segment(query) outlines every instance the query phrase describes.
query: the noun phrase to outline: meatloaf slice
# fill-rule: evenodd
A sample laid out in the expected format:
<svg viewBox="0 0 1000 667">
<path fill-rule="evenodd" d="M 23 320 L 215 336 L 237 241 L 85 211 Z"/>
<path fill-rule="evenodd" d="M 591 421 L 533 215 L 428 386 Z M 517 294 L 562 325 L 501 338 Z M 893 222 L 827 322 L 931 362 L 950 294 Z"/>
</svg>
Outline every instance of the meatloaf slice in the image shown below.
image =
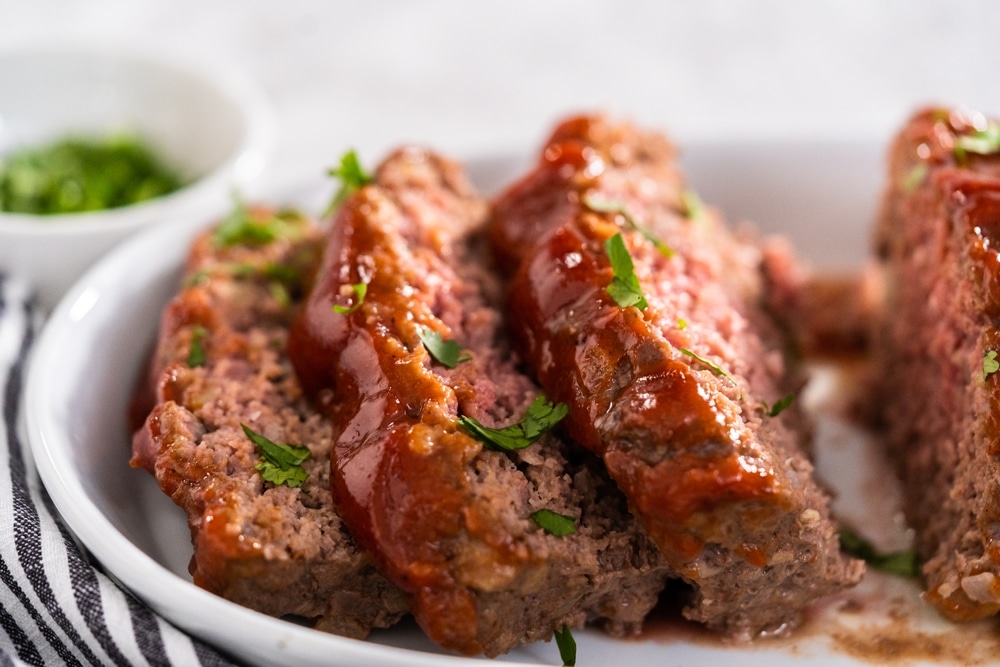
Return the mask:
<svg viewBox="0 0 1000 667">
<path fill-rule="evenodd" d="M 186 512 L 195 551 L 189 567 L 196 584 L 239 604 L 276 616 L 293 615 L 313 620 L 317 628 L 353 637 L 364 637 L 372 627 L 389 627 L 407 611 L 404 598 L 374 567 L 347 532 L 332 503 L 329 485 L 331 425 L 304 397 L 284 351 L 291 315 L 310 282 L 320 253 L 320 231 L 307 219 L 277 210 L 237 208 L 220 226 L 199 236 L 190 251 L 181 291 L 166 307 L 147 382 L 140 390 L 147 416 L 134 438 L 132 463 L 153 473 L 163 490 Z M 276 443 L 306 446 L 311 456 L 301 465 L 307 475 L 300 487 L 262 479 L 263 456 L 251 441 L 243 426 Z"/>
<path fill-rule="evenodd" d="M 812 479 L 812 467 L 804 454 L 806 430 L 795 404 L 778 415 L 775 407 L 799 387 L 783 356 L 785 342 L 764 306 L 761 245 L 729 233 L 712 211 L 698 204 L 685 190 L 667 139 L 600 117 L 569 118 L 555 130 L 535 168 L 498 198 L 491 213 L 495 253 L 511 272 L 507 314 L 516 347 L 550 398 L 569 404 L 566 429 L 574 439 L 600 456 L 629 500 L 630 507 L 676 570 L 697 589 L 686 615 L 741 639 L 783 631 L 796 623 L 802 609 L 814 599 L 857 583 L 864 565 L 841 555 L 835 529 L 828 516 L 828 497 Z"/>
<path fill-rule="evenodd" d="M 636 631 L 671 572 L 659 552 L 628 514 L 626 503 L 593 456 L 547 433 L 523 448 L 506 451 L 490 449 L 472 435 L 478 427 L 505 428 L 545 403 L 536 386 L 516 368 L 504 338 L 497 298 L 500 291 L 479 235 L 487 208 L 456 164 L 426 151 L 405 148 L 392 154 L 379 168 L 373 181 L 349 198 L 334 219 L 320 278 L 292 332 L 289 351 L 305 388 L 314 393 L 334 424 L 333 479 L 335 498 L 352 533 L 371 554 L 387 577 L 407 594 L 415 618 L 432 640 L 459 653 L 497 655 L 519 644 L 549 638 L 555 631 L 597 621 L 617 635 Z M 574 527 L 571 535 L 545 529 L 544 515 Z M 440 348 L 457 345 L 450 355 Z"/>
<path fill-rule="evenodd" d="M 886 300 L 873 339 L 876 394 L 870 402 L 885 433 L 888 450 L 903 481 L 907 516 L 915 531 L 927 587 L 925 597 L 950 619 L 965 620 L 996 614 L 1000 607 L 1000 380 L 994 361 L 1000 350 L 1000 124 L 968 110 L 928 109 L 916 113 L 897 135 L 889 153 L 889 178 L 875 235 L 875 248 Z"/>
</svg>

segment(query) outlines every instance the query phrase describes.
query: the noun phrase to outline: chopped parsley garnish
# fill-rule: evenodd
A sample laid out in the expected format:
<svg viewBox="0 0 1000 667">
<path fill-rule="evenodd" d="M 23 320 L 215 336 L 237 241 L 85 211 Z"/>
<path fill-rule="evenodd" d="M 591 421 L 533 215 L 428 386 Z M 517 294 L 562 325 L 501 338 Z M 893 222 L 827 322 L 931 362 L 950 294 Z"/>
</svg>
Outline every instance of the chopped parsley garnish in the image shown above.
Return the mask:
<svg viewBox="0 0 1000 667">
<path fill-rule="evenodd" d="M 917 164 L 909 171 L 901 185 L 903 192 L 908 194 L 913 192 L 923 183 L 929 172 L 929 168 L 926 163 L 922 162 Z"/>
<path fill-rule="evenodd" d="M 602 201 L 593 197 L 589 193 L 584 196 L 582 203 L 593 212 L 618 214 L 622 216 L 625 221 L 625 228 L 637 231 L 650 242 L 666 257 L 671 257 L 675 254 L 672 248 L 655 236 L 651 231 L 640 225 L 628 209 L 624 202 L 613 200 Z"/>
<path fill-rule="evenodd" d="M 841 549 L 851 555 L 863 560 L 873 568 L 887 573 L 905 577 L 916 577 L 921 575 L 921 564 L 916 550 L 911 548 L 906 550 L 887 553 L 881 553 L 869 542 L 857 533 L 846 528 L 841 528 L 839 532 L 839 538 Z"/>
<path fill-rule="evenodd" d="M 133 134 L 118 134 L 102 137 L 69 137 L 42 145 L 21 149 L 0 157 L 0 211 L 43 215 L 75 213 L 116 208 L 152 199 L 179 189 L 184 183 L 175 170 L 168 166 L 146 141 Z"/>
<path fill-rule="evenodd" d="M 569 408 L 563 403 L 553 405 L 544 395 L 539 395 L 528 408 L 524 417 L 517 423 L 498 429 L 486 427 L 473 418 L 462 416 L 458 418 L 460 424 L 474 437 L 484 443 L 487 449 L 513 451 L 525 448 L 534 443 L 566 416 Z"/>
<path fill-rule="evenodd" d="M 688 324 L 686 320 L 682 318 L 678 318 L 677 321 L 677 326 L 680 330 L 684 330 L 687 328 Z"/>
<path fill-rule="evenodd" d="M 776 417 L 793 403 L 795 399 L 795 394 L 788 394 L 771 405 L 766 402 L 762 402 L 762 406 L 765 413 L 770 417 Z"/>
<path fill-rule="evenodd" d="M 996 350 L 988 350 L 983 357 L 982 368 L 984 381 L 991 375 L 1000 370 L 1000 362 L 997 358 L 998 354 Z"/>
<path fill-rule="evenodd" d="M 704 219 L 705 215 L 705 207 L 697 193 L 692 190 L 688 189 L 683 191 L 681 195 L 682 213 L 686 218 L 692 221 L 700 221 Z"/>
<path fill-rule="evenodd" d="M 716 364 L 686 348 L 677 348 L 680 353 L 693 358 L 697 361 L 708 367 L 715 375 L 724 377 L 733 382 L 733 380 L 727 372 Z"/>
<path fill-rule="evenodd" d="M 341 186 L 323 215 L 328 215 L 334 211 L 352 194 L 372 181 L 372 176 L 364 170 L 354 150 L 349 150 L 341 158 L 339 167 L 331 168 L 327 174 L 340 180 Z"/>
<path fill-rule="evenodd" d="M 364 301 L 367 291 L 367 283 L 356 283 L 350 286 L 350 287 L 354 294 L 354 303 L 350 306 L 333 305 L 333 310 L 338 313 L 347 315 L 354 312 L 361 306 Z"/>
<path fill-rule="evenodd" d="M 418 335 L 431 357 L 448 368 L 454 368 L 460 363 L 472 359 L 471 355 L 466 351 L 454 340 L 445 340 L 439 333 L 428 327 L 418 327 Z"/>
<path fill-rule="evenodd" d="M 537 525 L 547 532 L 555 536 L 560 537 L 574 534 L 576 530 L 574 517 L 563 515 L 547 509 L 541 509 L 531 514 L 530 517 Z"/>
<path fill-rule="evenodd" d="M 554 631 L 554 636 L 560 655 L 564 667 L 575 667 L 576 663 L 577 651 L 576 643 L 568 626 L 564 625 L 561 630 Z"/>
<path fill-rule="evenodd" d="M 1000 152 L 1000 123 L 989 121 L 985 128 L 975 130 L 971 133 L 957 136 L 954 145 L 956 157 L 959 161 L 964 161 L 967 153 L 972 153 L 982 155 L 990 155 Z"/>
<path fill-rule="evenodd" d="M 295 210 L 282 210 L 263 216 L 249 209 L 241 198 L 235 197 L 234 207 L 215 230 L 214 241 L 217 247 L 228 247 L 236 245 L 265 245 L 280 238 L 295 236 L 300 228 L 301 215 Z"/>
<path fill-rule="evenodd" d="M 606 287 L 606 291 L 619 306 L 624 307 L 634 306 L 642 310 L 648 305 L 640 286 L 638 278 L 634 272 L 634 264 L 620 232 L 605 241 L 605 246 L 614 274 L 612 282 Z"/>
<path fill-rule="evenodd" d="M 261 452 L 261 460 L 255 467 L 261 474 L 262 479 L 276 485 L 284 484 L 293 488 L 300 487 L 306 480 L 308 476 L 307 471 L 300 465 L 312 455 L 306 446 L 276 443 L 255 432 L 245 425 L 241 424 L 242 429 L 246 435 Z"/>
<path fill-rule="evenodd" d="M 187 358 L 187 365 L 192 368 L 204 366 L 206 359 L 203 343 L 204 338 L 208 335 L 208 330 L 199 324 L 192 327 L 192 336 Z"/>
</svg>

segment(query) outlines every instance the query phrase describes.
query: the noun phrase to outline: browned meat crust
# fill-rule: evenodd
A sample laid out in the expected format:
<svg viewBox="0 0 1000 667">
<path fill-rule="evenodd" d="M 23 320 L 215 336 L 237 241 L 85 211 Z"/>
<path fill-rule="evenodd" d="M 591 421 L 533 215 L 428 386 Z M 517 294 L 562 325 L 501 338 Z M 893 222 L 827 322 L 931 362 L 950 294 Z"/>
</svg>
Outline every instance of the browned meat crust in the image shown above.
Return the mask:
<svg viewBox="0 0 1000 667">
<path fill-rule="evenodd" d="M 518 349 L 548 395 L 571 406 L 566 429 L 574 439 L 601 456 L 609 472 L 628 497 L 632 510 L 676 569 L 698 590 L 687 615 L 740 638 L 781 631 L 797 623 L 801 609 L 814 599 L 858 582 L 864 565 L 840 555 L 835 531 L 828 518 L 827 498 L 811 479 L 812 467 L 802 454 L 801 417 L 793 407 L 776 417 L 767 416 L 765 402 L 772 404 L 794 389 L 782 357 L 783 341 L 762 307 L 761 248 L 730 235 L 709 209 L 692 210 L 675 167 L 673 149 L 663 137 L 597 117 L 569 119 L 556 129 L 534 170 L 500 197 L 493 208 L 493 238 L 498 257 L 513 270 L 507 314 Z M 649 307 L 619 306 L 606 291 L 614 276 L 604 242 L 622 232 Z"/>
<path fill-rule="evenodd" d="M 364 637 L 372 627 L 391 626 L 407 609 L 402 595 L 378 573 L 347 532 L 334 509 L 329 488 L 330 423 L 306 401 L 283 349 L 294 305 L 302 297 L 319 257 L 319 231 L 306 219 L 289 218 L 283 238 L 264 244 L 217 245 L 214 230 L 203 233 L 194 244 L 185 270 L 185 286 L 165 309 L 147 386 L 140 391 L 153 397 L 154 405 L 134 438 L 133 465 L 148 468 L 171 499 L 186 511 L 194 545 L 191 569 L 195 583 L 232 601 L 274 616 L 294 615 L 314 620 L 317 628 L 354 637 Z M 256 468 L 261 456 L 241 429 L 242 423 L 275 442 L 307 445 L 312 455 L 304 464 L 309 477 L 299 489 L 264 482 Z M 266 220 L 274 211 L 256 210 L 253 217 Z M 204 363 L 191 356 L 194 349 L 204 351 Z"/>
<path fill-rule="evenodd" d="M 336 215 L 319 280 L 292 334 L 289 351 L 305 387 L 316 394 L 335 425 L 333 489 L 345 522 L 387 576 L 408 595 L 415 618 L 431 639 L 456 652 L 496 655 L 520 643 L 550 638 L 554 629 L 602 620 L 616 634 L 636 631 L 670 572 L 656 549 L 627 513 L 625 502 L 593 458 L 550 435 L 516 452 L 489 451 L 459 425 L 459 414 L 495 428 L 518 420 L 539 392 L 512 364 L 495 302 L 498 289 L 474 235 L 487 209 L 456 165 L 427 152 L 407 148 L 389 157 L 379 169 L 374 183 L 359 190 Z M 428 329 L 460 344 L 470 358 L 451 369 L 432 359 L 420 338 Z M 529 516 L 543 508 L 574 518 L 576 534 L 558 537 L 541 529 Z M 366 284 L 362 300 L 354 285 Z"/>
<path fill-rule="evenodd" d="M 965 620 L 996 614 L 1000 607 L 1000 378 L 983 363 L 990 351 L 1000 351 L 1000 243 L 1000 157 L 995 148 L 982 155 L 961 146 L 988 123 L 981 115 L 959 110 L 927 109 L 915 114 L 896 137 L 889 154 L 889 179 L 874 242 L 884 282 L 885 304 L 873 338 L 876 393 L 871 403 L 884 427 L 888 449 L 903 480 L 907 517 L 916 531 L 916 543 L 925 561 L 926 598 L 950 619 Z"/>
</svg>

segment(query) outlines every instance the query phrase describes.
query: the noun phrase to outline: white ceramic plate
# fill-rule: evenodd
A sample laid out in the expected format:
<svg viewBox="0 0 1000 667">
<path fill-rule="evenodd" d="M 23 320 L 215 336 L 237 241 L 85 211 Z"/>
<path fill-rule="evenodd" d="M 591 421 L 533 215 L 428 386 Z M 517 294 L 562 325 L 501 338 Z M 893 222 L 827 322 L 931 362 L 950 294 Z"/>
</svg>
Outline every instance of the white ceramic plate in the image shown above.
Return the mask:
<svg viewBox="0 0 1000 667">
<path fill-rule="evenodd" d="M 29 376 L 26 399 L 29 437 L 42 479 L 70 528 L 116 578 L 176 625 L 254 664 L 404 666 L 482 664 L 482 660 L 443 655 L 411 624 L 376 633 L 367 641 L 357 641 L 324 634 L 243 609 L 193 586 L 186 572 L 191 545 L 183 515 L 158 489 L 148 473 L 130 468 L 125 406 L 154 335 L 163 303 L 177 290 L 179 268 L 190 238 L 206 221 L 192 219 L 183 225 L 146 232 L 113 251 L 73 287 L 51 316 L 38 343 Z M 818 264 L 832 269 L 858 265 L 865 254 L 867 233 L 881 179 L 881 144 L 860 142 L 775 145 L 750 143 L 687 146 L 684 163 L 703 200 L 723 206 L 732 220 L 752 218 L 765 230 L 786 232 Z M 773 667 L 800 664 L 804 658 L 823 666 L 867 664 L 855 655 L 879 658 L 869 640 L 902 631 L 905 645 L 916 633 L 939 638 L 948 629 L 919 605 L 915 585 L 873 574 L 859 590 L 829 600 L 815 610 L 803 631 L 790 640 L 763 642 L 751 648 L 725 648 L 714 638 L 677 624 L 657 622 L 643 639 L 624 641 L 607 638 L 597 631 L 578 631 L 579 665 L 649 666 L 735 663 Z M 819 433 L 822 471 L 844 489 L 839 510 L 888 540 L 894 539 L 892 498 L 874 461 L 864 456 L 862 437 L 845 424 L 825 419 Z M 488 192 L 496 190 L 525 163 L 518 160 L 470 161 L 472 176 Z M 519 649 L 498 660 L 547 665 L 560 664 L 555 644 L 542 643 Z M 311 187 L 292 199 L 319 211 L 325 190 Z M 960 638 L 963 660 L 973 655 L 981 634 L 970 633 Z M 836 385 L 828 383 L 812 390 L 814 397 L 836 396 Z M 982 655 L 1000 654 L 991 644 Z"/>
</svg>

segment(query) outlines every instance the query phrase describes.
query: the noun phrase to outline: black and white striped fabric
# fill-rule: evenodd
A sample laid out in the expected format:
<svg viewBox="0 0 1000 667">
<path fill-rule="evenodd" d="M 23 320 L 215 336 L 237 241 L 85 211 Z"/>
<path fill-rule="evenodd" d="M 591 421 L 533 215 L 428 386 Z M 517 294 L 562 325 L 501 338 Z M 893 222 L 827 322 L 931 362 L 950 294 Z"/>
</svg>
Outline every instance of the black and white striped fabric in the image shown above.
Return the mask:
<svg viewBox="0 0 1000 667">
<path fill-rule="evenodd" d="M 211 648 L 185 635 L 117 586 L 88 561 L 62 525 L 37 476 L 20 418 L 22 393 L 31 345 L 41 318 L 24 282 L 0 274 L 0 398 L 3 407 L 0 423 L 0 667 L 11 665 L 178 665 L 222 666 L 234 664 Z"/>
</svg>

